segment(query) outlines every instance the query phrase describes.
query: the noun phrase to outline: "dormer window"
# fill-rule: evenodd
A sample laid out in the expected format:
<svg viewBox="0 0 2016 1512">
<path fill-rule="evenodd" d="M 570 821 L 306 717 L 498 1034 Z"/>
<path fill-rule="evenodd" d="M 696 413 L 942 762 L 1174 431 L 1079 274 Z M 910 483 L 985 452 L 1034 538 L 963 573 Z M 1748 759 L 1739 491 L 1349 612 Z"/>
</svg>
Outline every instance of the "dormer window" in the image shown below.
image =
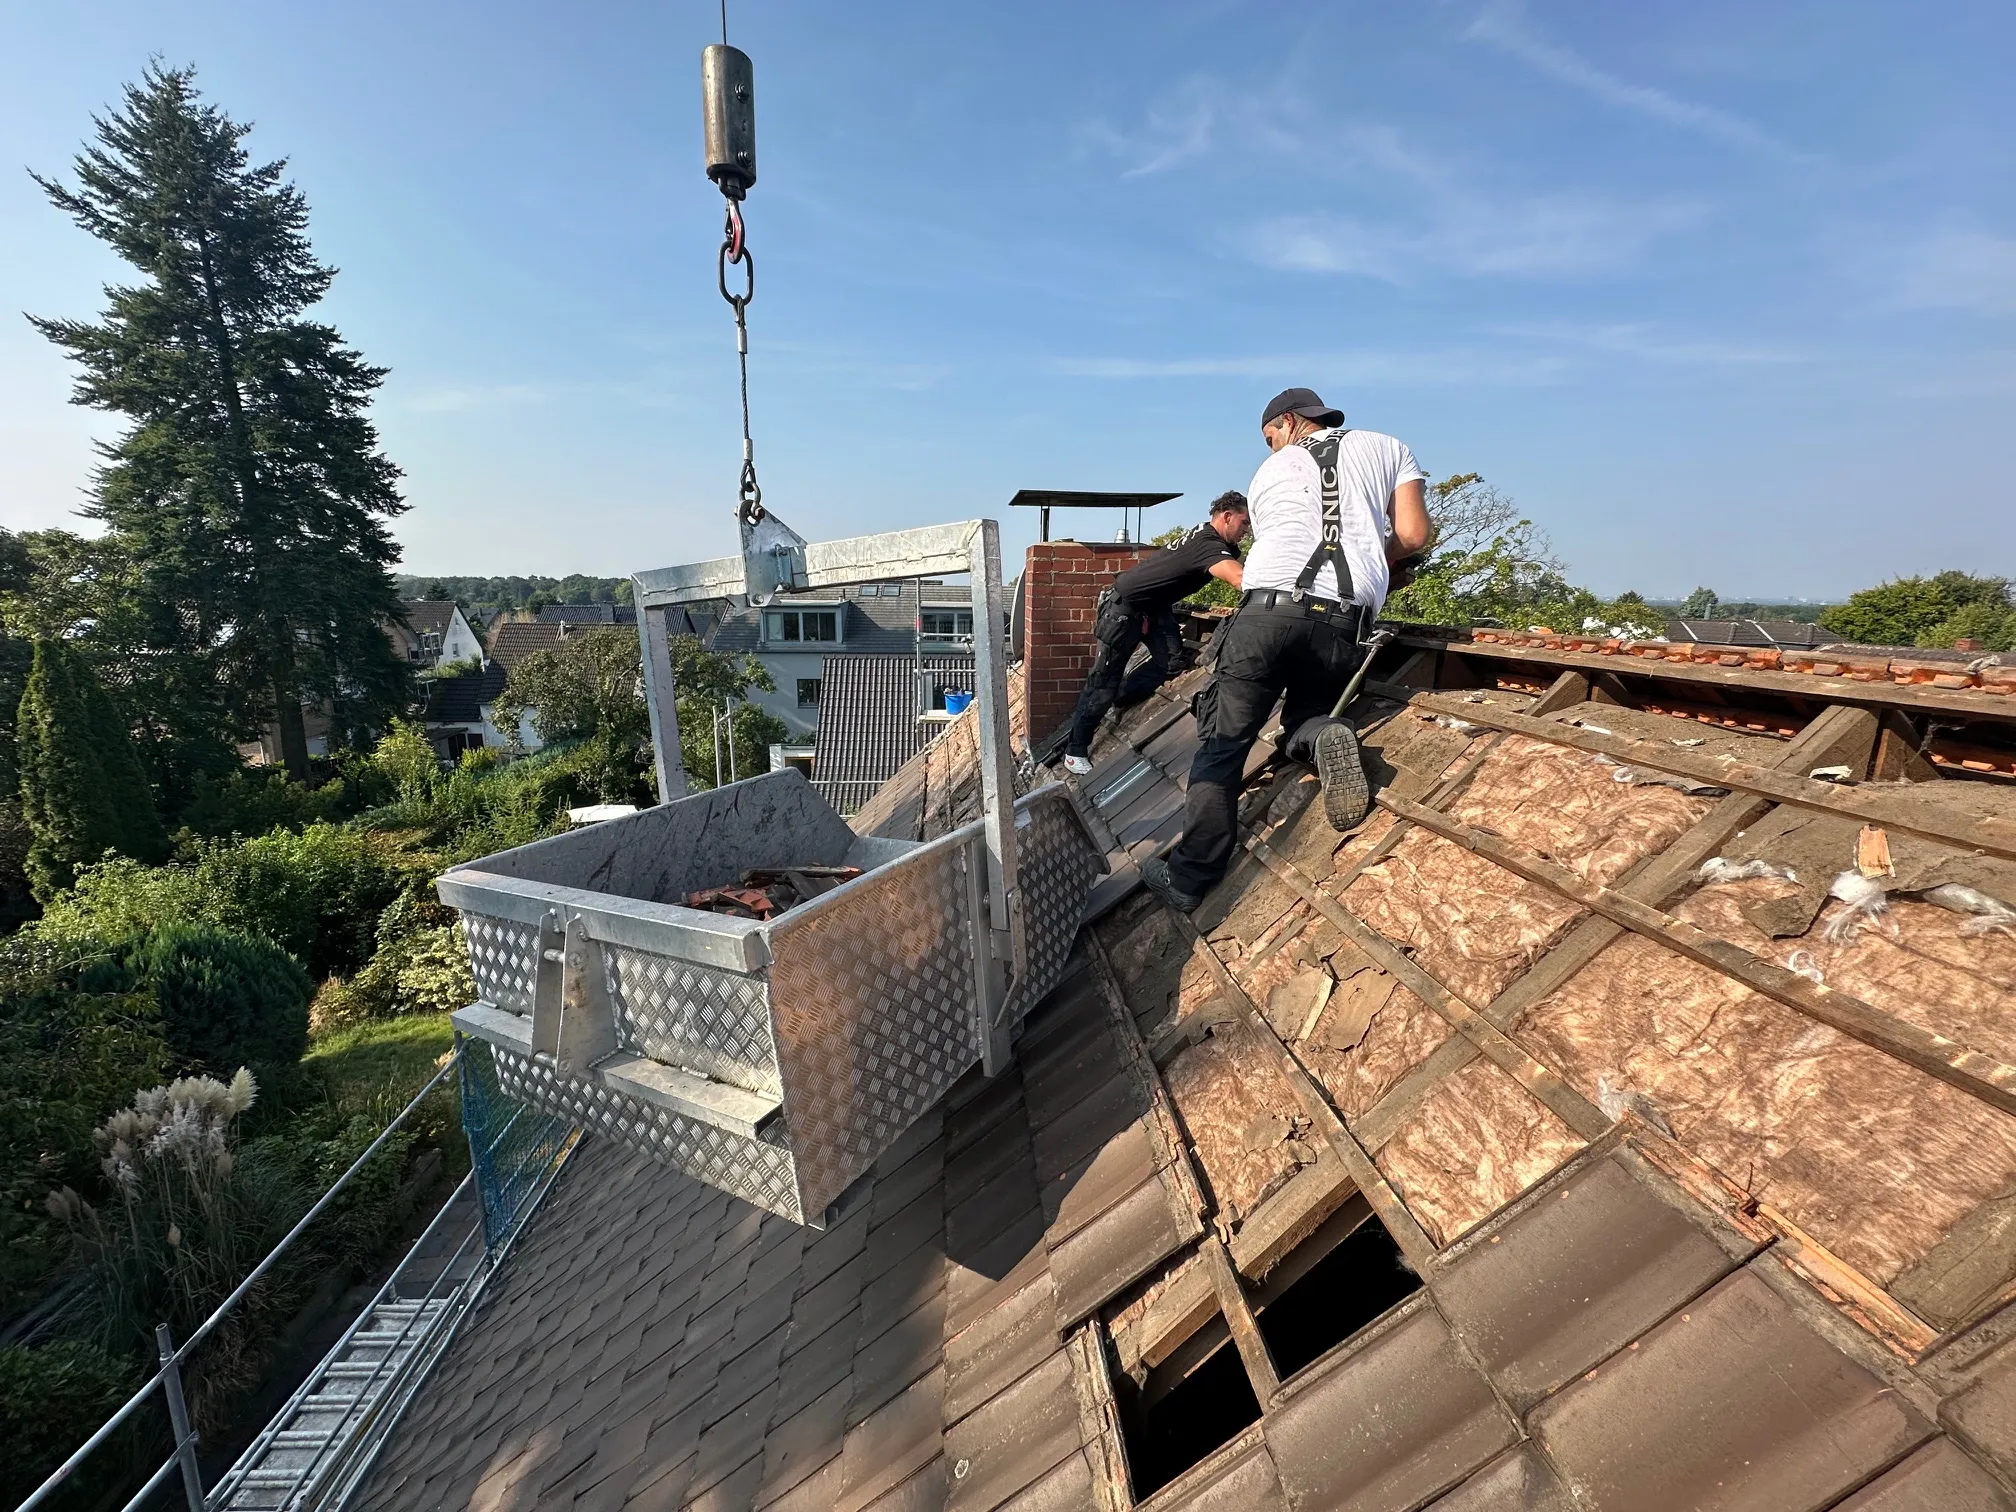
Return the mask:
<svg viewBox="0 0 2016 1512">
<path fill-rule="evenodd" d="M 973 632 L 973 618 L 971 610 L 947 606 L 938 608 L 928 607 L 921 609 L 918 618 L 918 634 L 922 640 L 971 640 Z"/>
<path fill-rule="evenodd" d="M 766 609 L 763 619 L 763 636 L 767 644 L 838 644 L 841 639 L 841 617 L 838 608 Z"/>
</svg>

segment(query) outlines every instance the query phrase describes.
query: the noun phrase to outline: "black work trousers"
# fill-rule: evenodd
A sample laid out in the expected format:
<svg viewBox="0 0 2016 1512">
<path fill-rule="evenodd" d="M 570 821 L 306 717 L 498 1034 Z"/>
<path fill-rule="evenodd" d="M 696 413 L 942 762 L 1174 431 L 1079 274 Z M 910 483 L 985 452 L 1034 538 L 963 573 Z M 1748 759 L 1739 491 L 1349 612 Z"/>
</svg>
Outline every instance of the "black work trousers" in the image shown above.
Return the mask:
<svg viewBox="0 0 2016 1512">
<path fill-rule="evenodd" d="M 1330 711 L 1364 655 L 1357 635 L 1361 610 L 1321 600 L 1290 601 L 1284 593 L 1275 605 L 1250 599 L 1221 632 L 1213 677 L 1200 696 L 1198 714 L 1201 742 L 1189 771 L 1184 838 L 1168 859 L 1173 880 L 1182 891 L 1203 894 L 1225 876 L 1237 842 L 1237 804 L 1245 762 L 1278 697 L 1283 698 L 1284 751 L 1293 760 L 1312 761 L 1315 739 L 1327 725 L 1340 722 Z"/>
<path fill-rule="evenodd" d="M 1065 754 L 1086 757 L 1102 718 L 1117 702 L 1122 709 L 1139 703 L 1167 681 L 1181 648 L 1181 632 L 1170 608 L 1141 610 L 1110 599 L 1102 603 L 1095 627 L 1095 654 L 1075 707 Z M 1148 658 L 1130 674 L 1125 671 L 1130 657 L 1145 640 Z"/>
</svg>

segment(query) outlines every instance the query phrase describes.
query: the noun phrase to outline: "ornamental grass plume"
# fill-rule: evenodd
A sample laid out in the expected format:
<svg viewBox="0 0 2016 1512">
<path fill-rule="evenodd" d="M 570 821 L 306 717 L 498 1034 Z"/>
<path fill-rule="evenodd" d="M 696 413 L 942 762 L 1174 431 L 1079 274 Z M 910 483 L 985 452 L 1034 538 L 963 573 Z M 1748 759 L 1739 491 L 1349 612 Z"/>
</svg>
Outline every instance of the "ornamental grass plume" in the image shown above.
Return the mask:
<svg viewBox="0 0 2016 1512">
<path fill-rule="evenodd" d="M 229 1083 L 195 1075 L 141 1091 L 94 1132 L 112 1202 L 97 1208 L 66 1186 L 45 1201 L 50 1213 L 69 1226 L 93 1284 L 100 1344 L 111 1353 L 145 1361 L 153 1356 L 155 1324 L 167 1321 L 177 1341 L 186 1340 L 285 1234 L 306 1203 L 299 1185 L 277 1164 L 238 1151 L 234 1123 L 258 1097 L 252 1072 L 242 1066 Z M 257 1378 L 265 1344 L 302 1289 L 298 1267 L 281 1262 L 222 1321 L 189 1364 L 187 1381 L 199 1431 L 220 1424 L 230 1397 Z"/>
</svg>

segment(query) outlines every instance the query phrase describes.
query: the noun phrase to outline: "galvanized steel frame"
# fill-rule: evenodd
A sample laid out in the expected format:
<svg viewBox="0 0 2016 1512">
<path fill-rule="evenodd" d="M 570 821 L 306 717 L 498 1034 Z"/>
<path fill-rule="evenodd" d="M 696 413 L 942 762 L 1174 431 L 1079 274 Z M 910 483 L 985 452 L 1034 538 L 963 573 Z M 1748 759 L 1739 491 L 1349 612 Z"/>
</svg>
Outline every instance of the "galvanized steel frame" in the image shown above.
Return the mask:
<svg viewBox="0 0 2016 1512">
<path fill-rule="evenodd" d="M 1007 1009 L 1010 981 L 1026 975 L 1027 949 L 1013 820 L 1015 765 L 1009 727 L 999 525 L 982 519 L 806 544 L 790 563 L 793 589 L 809 589 L 946 573 L 969 573 L 973 584 L 978 750 L 981 773 L 988 926 L 982 954 L 977 959 L 990 1004 L 981 1058 L 990 1076 L 1008 1059 Z M 640 624 L 641 661 L 651 722 L 661 803 L 686 794 L 665 610 L 682 604 L 750 595 L 752 581 L 766 583 L 776 577 L 775 564 L 734 557 L 637 573 L 632 580 Z"/>
</svg>

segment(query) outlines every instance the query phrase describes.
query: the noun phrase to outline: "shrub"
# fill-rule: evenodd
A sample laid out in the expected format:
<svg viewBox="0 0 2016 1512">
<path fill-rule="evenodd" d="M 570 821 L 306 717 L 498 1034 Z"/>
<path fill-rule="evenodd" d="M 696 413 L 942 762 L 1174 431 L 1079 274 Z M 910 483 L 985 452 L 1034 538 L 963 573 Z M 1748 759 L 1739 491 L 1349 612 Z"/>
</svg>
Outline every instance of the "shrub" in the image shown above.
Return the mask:
<svg viewBox="0 0 2016 1512">
<path fill-rule="evenodd" d="M 0 1346 L 0 1442 L 7 1450 L 0 1458 L 0 1501 L 10 1505 L 27 1497 L 54 1468 L 120 1406 L 138 1384 L 136 1369 L 89 1342 L 64 1340 L 36 1347 Z"/>
<path fill-rule="evenodd" d="M 250 1147 L 240 1156 L 232 1124 L 257 1095 L 254 1079 L 243 1067 L 229 1084 L 196 1076 L 143 1091 L 95 1131 L 111 1196 L 102 1211 L 67 1187 L 50 1194 L 48 1208 L 71 1227 L 91 1281 L 99 1345 L 112 1355 L 140 1361 L 152 1358 L 155 1324 L 167 1321 L 178 1339 L 186 1339 L 279 1241 L 308 1203 L 304 1186 L 286 1164 Z M 269 1271 L 195 1354 L 185 1377 L 198 1432 L 215 1432 L 230 1399 L 257 1377 L 267 1340 L 303 1292 L 310 1256 L 294 1254 Z"/>
<path fill-rule="evenodd" d="M 282 829 L 250 840 L 203 843 L 191 861 L 156 868 L 117 858 L 82 870 L 73 889 L 52 901 L 35 930 L 44 937 L 74 944 L 129 940 L 167 924 L 205 924 L 260 935 L 304 962 L 316 976 L 356 970 L 370 956 L 377 919 L 407 880 L 371 836 L 353 828 L 316 823 L 297 834 Z"/>
<path fill-rule="evenodd" d="M 264 1067 L 292 1064 L 306 1050 L 312 981 L 293 958 L 266 940 L 202 926 L 172 925 L 156 929 L 139 952 L 136 964 L 155 995 L 167 1043 L 192 1062 L 214 1072 L 241 1065 Z"/>
<path fill-rule="evenodd" d="M 10 1314 L 36 1292 L 61 1260 L 65 1236 L 40 1203 L 51 1183 L 88 1184 L 99 1175 L 93 1128 L 131 1096 L 134 1086 L 164 1078 L 173 1063 L 150 993 L 135 990 L 124 970 L 104 970 L 104 960 L 37 940 L 31 935 L 0 943 L 0 1316 Z"/>
</svg>

